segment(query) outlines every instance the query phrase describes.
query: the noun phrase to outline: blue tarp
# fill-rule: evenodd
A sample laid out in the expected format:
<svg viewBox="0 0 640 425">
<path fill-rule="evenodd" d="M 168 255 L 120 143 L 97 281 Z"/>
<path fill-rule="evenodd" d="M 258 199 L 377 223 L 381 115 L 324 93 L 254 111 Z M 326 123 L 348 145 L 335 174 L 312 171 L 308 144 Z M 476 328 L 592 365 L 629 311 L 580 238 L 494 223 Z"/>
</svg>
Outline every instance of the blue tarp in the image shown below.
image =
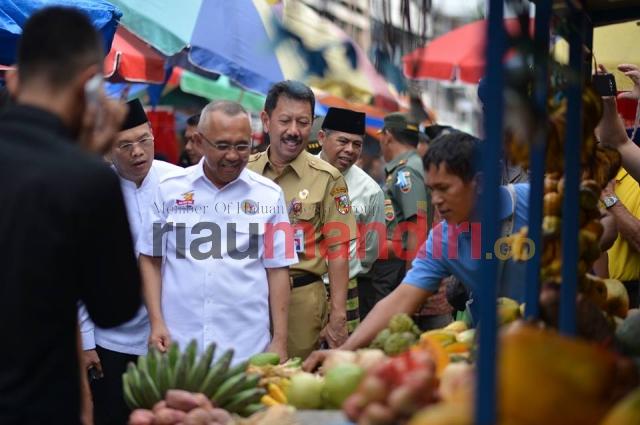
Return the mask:
<svg viewBox="0 0 640 425">
<path fill-rule="evenodd" d="M 10 65 L 15 63 L 17 42 L 22 32 L 22 27 L 31 14 L 44 7 L 54 5 L 78 8 L 86 13 L 93 24 L 103 37 L 105 55 L 109 52 L 118 22 L 123 13 L 115 6 L 104 0 L 0 0 L 0 64 Z"/>
</svg>

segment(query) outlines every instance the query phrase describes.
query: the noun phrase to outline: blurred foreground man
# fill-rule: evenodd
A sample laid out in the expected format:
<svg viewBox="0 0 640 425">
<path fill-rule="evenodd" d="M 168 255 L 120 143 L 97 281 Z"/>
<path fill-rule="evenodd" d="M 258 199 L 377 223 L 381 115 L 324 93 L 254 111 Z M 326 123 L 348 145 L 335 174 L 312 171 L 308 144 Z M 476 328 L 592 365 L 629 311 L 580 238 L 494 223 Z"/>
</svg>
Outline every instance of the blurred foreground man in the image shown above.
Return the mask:
<svg viewBox="0 0 640 425">
<path fill-rule="evenodd" d="M 315 97 L 310 88 L 297 81 L 282 81 L 271 87 L 265 102 L 265 108 L 261 115 L 264 131 L 269 134 L 270 144 L 266 151 L 252 156 L 247 167 L 276 182 L 284 192 L 289 218 L 294 228 L 293 239 L 300 261 L 290 268 L 290 277 L 292 286 L 288 330 L 288 355 L 305 357 L 320 345 L 321 338 L 331 347 L 337 347 L 347 339 L 346 314 L 347 289 L 349 278 L 348 250 L 350 241 L 356 238 L 356 226 L 345 181 L 338 170 L 305 150 L 312 126 Z M 327 312 L 327 295 L 321 276 L 328 272 L 330 295 L 330 308 Z"/>
<path fill-rule="evenodd" d="M 103 93 L 96 91 L 93 106 L 85 93 L 86 84 L 95 76 L 101 81 L 102 55 L 100 38 L 84 14 L 76 10 L 56 7 L 40 10 L 26 22 L 18 49 L 17 73 L 7 73 L 7 86 L 17 104 L 5 110 L 0 118 L 0 201 L 3 206 L 0 213 L 0 231 L 5 249 L 0 257 L 0 333 L 3 339 L 0 362 L 0 423 L 4 425 L 80 424 L 80 381 L 77 351 L 77 301 L 82 300 L 96 324 L 102 327 L 114 327 L 132 318 L 140 306 L 140 284 L 124 205 L 117 176 L 100 159 L 83 152 L 78 143 L 92 150 L 109 148 L 127 110 L 106 99 Z M 96 111 L 102 114 L 100 127 L 96 127 Z"/>
<path fill-rule="evenodd" d="M 165 352 L 171 341 L 178 342 L 183 349 L 194 338 L 201 353 L 212 341 L 217 343 L 216 353 L 219 357 L 227 349 L 235 349 L 234 362 L 240 362 L 262 351 L 277 352 L 282 360 L 286 359 L 287 319 L 289 296 L 288 265 L 298 262 L 292 247 L 286 247 L 283 232 L 273 232 L 268 229 L 289 225 L 281 189 L 269 180 L 245 168 L 251 149 L 251 127 L 248 113 L 236 102 L 218 101 L 205 106 L 194 139 L 204 157 L 197 165 L 184 170 L 183 174 L 162 179 L 156 192 L 155 203 L 143 225 L 144 231 L 139 241 L 140 261 L 151 328 L 150 343 Z"/>
<path fill-rule="evenodd" d="M 354 331 L 359 322 L 359 306 L 358 283 L 359 276 L 367 273 L 378 256 L 380 251 L 379 241 L 385 241 L 384 204 L 384 195 L 378 184 L 365 172 L 354 163 L 359 159 L 363 148 L 365 131 L 365 113 L 339 108 L 329 108 L 318 135 L 322 150 L 319 156 L 338 169 L 343 175 L 347 184 L 354 214 L 359 230 L 359 239 L 350 242 L 349 283 L 347 303 L 347 326 L 350 334 Z"/>
<path fill-rule="evenodd" d="M 123 325 L 110 329 L 96 328 L 85 313 L 86 309 L 81 309 L 81 329 L 85 363 L 88 368 L 94 367 L 103 377 L 90 381 L 94 405 L 94 421 L 96 425 L 117 425 L 126 423 L 130 409 L 125 404 L 122 392 L 122 376 L 129 362 L 136 362 L 138 356 L 147 354 L 149 330 L 149 323 L 145 307 L 141 306 L 135 317 Z M 154 196 L 161 178 L 170 174 L 182 173 L 182 168 L 163 161 L 154 160 L 154 139 L 151 127 L 143 107 L 139 100 L 128 101 L 129 111 L 120 131 L 116 136 L 114 145 L 108 156 L 119 178 L 127 212 L 133 240 L 137 240 L 141 232 L 142 220 L 153 206 Z"/>
</svg>

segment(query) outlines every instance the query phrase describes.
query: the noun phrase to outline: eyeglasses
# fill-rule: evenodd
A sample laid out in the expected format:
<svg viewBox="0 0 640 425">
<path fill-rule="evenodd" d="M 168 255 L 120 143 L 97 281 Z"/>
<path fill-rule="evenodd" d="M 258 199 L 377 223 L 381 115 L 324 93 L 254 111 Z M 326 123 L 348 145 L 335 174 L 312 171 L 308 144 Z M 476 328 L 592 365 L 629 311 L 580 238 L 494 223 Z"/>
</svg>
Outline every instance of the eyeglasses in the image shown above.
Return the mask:
<svg viewBox="0 0 640 425">
<path fill-rule="evenodd" d="M 211 146 L 215 149 L 221 152 L 226 153 L 232 151 L 230 150 L 234 150 L 239 154 L 245 154 L 251 151 L 252 144 L 249 142 L 241 142 L 237 144 L 233 144 L 225 142 L 218 142 L 214 143 L 209 140 L 200 132 L 201 137 Z"/>
<path fill-rule="evenodd" d="M 146 137 L 144 138 L 139 140 L 135 142 L 132 142 L 126 141 L 117 145 L 117 148 L 122 151 L 127 151 L 127 152 L 131 151 L 136 144 L 140 144 L 141 147 L 147 147 L 151 145 L 154 141 L 154 137 Z"/>
</svg>

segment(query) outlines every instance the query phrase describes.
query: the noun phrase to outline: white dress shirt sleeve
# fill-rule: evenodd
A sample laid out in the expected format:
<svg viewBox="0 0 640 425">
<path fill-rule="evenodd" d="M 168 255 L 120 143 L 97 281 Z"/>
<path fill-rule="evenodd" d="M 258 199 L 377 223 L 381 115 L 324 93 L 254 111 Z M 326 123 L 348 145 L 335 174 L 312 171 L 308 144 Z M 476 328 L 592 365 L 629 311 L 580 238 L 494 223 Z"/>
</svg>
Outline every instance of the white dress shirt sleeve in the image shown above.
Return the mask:
<svg viewBox="0 0 640 425">
<path fill-rule="evenodd" d="M 286 267 L 298 263 L 298 258 L 292 244 L 287 248 L 287 240 L 285 231 L 277 231 L 273 232 L 265 232 L 265 238 L 269 237 L 273 237 L 273 253 L 265 253 L 262 259 L 262 263 L 265 268 L 273 268 Z M 278 205 L 277 212 L 272 215 L 267 225 L 270 225 L 277 229 L 276 225 L 284 223 L 289 227 L 290 223 L 288 215 L 283 193 L 281 189 L 278 199 Z"/>
<path fill-rule="evenodd" d="M 87 310 L 83 303 L 79 302 L 78 305 L 78 319 L 81 336 L 82 344 L 82 348 L 84 351 L 96 349 L 94 332 L 95 326 L 90 318 Z"/>
</svg>

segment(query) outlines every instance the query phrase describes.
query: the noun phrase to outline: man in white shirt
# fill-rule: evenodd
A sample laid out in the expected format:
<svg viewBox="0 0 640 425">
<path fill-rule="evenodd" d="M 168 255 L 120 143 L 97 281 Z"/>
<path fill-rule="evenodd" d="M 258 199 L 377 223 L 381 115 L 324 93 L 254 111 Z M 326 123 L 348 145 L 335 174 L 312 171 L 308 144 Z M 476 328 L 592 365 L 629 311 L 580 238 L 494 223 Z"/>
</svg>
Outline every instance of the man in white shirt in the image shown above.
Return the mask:
<svg viewBox="0 0 640 425">
<path fill-rule="evenodd" d="M 94 420 L 96 425 L 126 423 L 129 411 L 123 400 L 121 377 L 130 361 L 136 362 L 137 356 L 146 354 L 149 331 L 149 324 L 145 307 L 142 306 L 134 318 L 128 322 L 116 328 L 105 329 L 94 327 L 84 308 L 80 308 L 81 331 L 86 366 L 95 369 L 102 378 L 90 380 L 94 404 Z M 183 168 L 161 161 L 154 161 L 154 141 L 153 134 L 142 105 L 138 99 L 128 102 L 129 109 L 128 114 L 116 138 L 116 142 L 108 156 L 119 178 L 134 244 L 139 236 L 143 218 L 153 203 L 153 199 L 159 180 L 164 176 L 183 172 Z"/>
<path fill-rule="evenodd" d="M 251 128 L 248 114 L 238 103 L 219 100 L 206 106 L 202 112 L 194 141 L 204 156 L 198 164 L 187 169 L 186 175 L 167 178 L 161 181 L 156 196 L 156 204 L 144 225 L 145 231 L 139 241 L 140 261 L 145 298 L 151 325 L 150 343 L 164 352 L 173 340 L 183 346 L 195 338 L 201 351 L 212 342 L 216 342 L 218 355 L 232 347 L 235 351 L 234 362 L 238 362 L 264 350 L 278 353 L 284 361 L 287 356 L 287 318 L 290 289 L 288 266 L 297 263 L 290 230 L 285 241 L 289 220 L 282 190 L 270 180 L 245 168 L 251 151 Z M 273 230 L 282 227 L 284 231 Z"/>
<path fill-rule="evenodd" d="M 339 108 L 329 108 L 318 134 L 318 140 L 322 147 L 319 156 L 336 168 L 343 174 L 350 194 L 352 210 L 355 216 L 359 231 L 359 238 L 350 242 L 349 287 L 347 298 L 347 325 L 349 333 L 353 332 L 359 321 L 358 290 L 357 278 L 367 273 L 380 253 L 380 240 L 385 240 L 386 230 L 384 215 L 384 194 L 378 184 L 365 172 L 355 164 L 362 152 L 365 130 L 365 113 Z"/>
</svg>

